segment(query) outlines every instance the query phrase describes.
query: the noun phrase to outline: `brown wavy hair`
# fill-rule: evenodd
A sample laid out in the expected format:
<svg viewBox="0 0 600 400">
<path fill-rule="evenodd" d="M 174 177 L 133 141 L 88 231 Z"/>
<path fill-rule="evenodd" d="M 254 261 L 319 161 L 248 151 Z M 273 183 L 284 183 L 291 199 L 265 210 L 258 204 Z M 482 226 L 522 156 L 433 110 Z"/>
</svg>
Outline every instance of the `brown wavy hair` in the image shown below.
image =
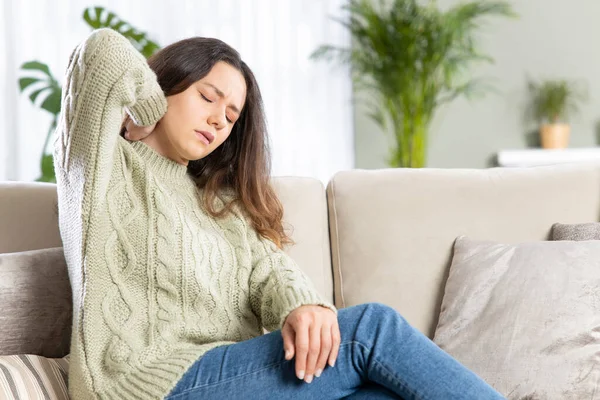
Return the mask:
<svg viewBox="0 0 600 400">
<path fill-rule="evenodd" d="M 203 159 L 190 161 L 187 170 L 204 193 L 203 202 L 209 214 L 216 218 L 226 217 L 233 207 L 240 209 L 250 221 L 254 229 L 263 237 L 271 240 L 280 248 L 293 243 L 290 237 L 283 231 L 283 207 L 270 183 L 271 155 L 268 140 L 266 121 L 261 93 L 254 75 L 235 49 L 220 40 L 213 38 L 193 37 L 178 41 L 160 50 L 148 59 L 148 64 L 157 76 L 158 82 L 166 96 L 175 95 L 184 91 L 195 82 L 206 76 L 217 62 L 225 62 L 238 70 L 243 75 L 246 85 L 246 101 L 239 117 L 225 142 Z M 215 198 L 221 199 L 225 205 L 219 211 L 215 207 Z M 234 199 L 225 201 L 224 192 L 233 190 Z"/>
</svg>

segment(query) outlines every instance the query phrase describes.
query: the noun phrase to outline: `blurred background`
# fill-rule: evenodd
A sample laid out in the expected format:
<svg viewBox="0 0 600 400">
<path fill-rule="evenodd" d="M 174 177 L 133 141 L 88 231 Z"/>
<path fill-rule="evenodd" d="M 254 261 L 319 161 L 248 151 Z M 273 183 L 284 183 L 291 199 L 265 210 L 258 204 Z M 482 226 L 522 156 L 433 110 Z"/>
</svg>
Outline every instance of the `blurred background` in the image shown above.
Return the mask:
<svg viewBox="0 0 600 400">
<path fill-rule="evenodd" d="M 44 76 L 38 71 L 20 69 L 23 63 L 36 60 L 46 64 L 54 78 L 61 84 L 71 51 L 93 30 L 83 17 L 84 11 L 89 8 L 92 19 L 106 21 L 108 12 L 115 13 L 113 23 L 121 20 L 142 33 L 161 47 L 190 36 L 205 36 L 219 38 L 236 48 L 256 75 L 263 95 L 269 126 L 273 156 L 273 174 L 312 176 L 325 180 L 337 170 L 351 168 L 353 164 L 352 89 L 348 68 L 310 60 L 309 56 L 318 45 L 326 42 L 344 46 L 349 43 L 349 32 L 330 18 L 340 13 L 341 0 L 314 0 L 302 1 L 280 0 L 195 0 L 177 1 L 155 0 L 106 1 L 74 0 L 3 0 L 0 4 L 0 61 L 0 115 L 0 180 L 36 180 L 40 175 L 40 156 L 54 115 L 38 106 L 44 102 L 44 93 L 40 94 L 33 105 L 29 97 L 35 86 L 20 93 L 19 80 L 22 76 Z M 98 17 L 94 13 L 93 7 L 103 7 L 106 11 Z M 51 140 L 46 150 L 52 154 Z"/>
<path fill-rule="evenodd" d="M 52 180 L 51 159 L 53 124 L 60 107 L 60 88 L 70 52 L 99 23 L 117 28 L 140 46 L 156 43 L 158 49 L 188 36 L 215 36 L 236 48 L 256 74 L 264 97 L 273 154 L 273 174 L 316 177 L 326 183 L 336 171 L 354 168 L 421 167 L 454 168 L 477 168 L 539 164 L 600 158 L 597 146 L 600 136 L 600 50 L 592 46 L 600 32 L 600 2 L 589 0 L 515 0 L 511 1 L 405 0 L 188 0 L 174 1 L 4 0 L 0 3 L 0 116 L 0 180 Z"/>
</svg>

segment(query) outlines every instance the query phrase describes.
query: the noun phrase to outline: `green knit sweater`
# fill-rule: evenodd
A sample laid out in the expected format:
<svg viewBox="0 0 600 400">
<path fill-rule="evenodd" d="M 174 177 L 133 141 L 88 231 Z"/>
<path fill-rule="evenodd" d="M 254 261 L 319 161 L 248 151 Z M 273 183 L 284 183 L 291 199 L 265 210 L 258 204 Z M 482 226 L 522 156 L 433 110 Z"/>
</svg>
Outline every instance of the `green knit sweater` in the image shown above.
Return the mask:
<svg viewBox="0 0 600 400">
<path fill-rule="evenodd" d="M 280 329 L 287 315 L 302 304 L 317 304 L 338 311 L 319 294 L 312 283 L 289 256 L 258 234 L 239 210 L 224 219 L 214 219 L 205 211 L 200 200 L 201 192 L 187 173 L 187 168 L 164 157 L 142 142 L 130 142 L 117 135 L 126 111 L 136 124 L 146 126 L 158 121 L 166 112 L 167 102 L 154 74 L 143 57 L 125 37 L 109 29 L 98 29 L 77 47 L 71 56 L 63 89 L 62 112 L 54 153 L 58 187 L 60 230 L 67 260 L 74 302 L 69 391 L 73 399 L 157 399 L 166 396 L 188 368 L 208 350 L 259 336 L 263 327 L 270 331 Z"/>
</svg>

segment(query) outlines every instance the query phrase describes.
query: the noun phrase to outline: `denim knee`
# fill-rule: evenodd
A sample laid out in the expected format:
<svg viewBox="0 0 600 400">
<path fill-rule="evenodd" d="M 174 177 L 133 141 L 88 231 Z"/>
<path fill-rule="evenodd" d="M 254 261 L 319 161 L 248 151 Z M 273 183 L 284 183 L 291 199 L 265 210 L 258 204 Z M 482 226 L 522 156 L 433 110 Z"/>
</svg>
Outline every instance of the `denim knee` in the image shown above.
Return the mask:
<svg viewBox="0 0 600 400">
<path fill-rule="evenodd" d="M 404 318 L 392 307 L 379 302 L 369 302 L 357 305 L 355 310 L 359 316 L 357 321 L 364 324 L 373 325 L 382 322 L 387 322 L 397 318 L 403 323 L 405 322 Z"/>
<path fill-rule="evenodd" d="M 385 331 L 390 324 L 405 326 L 405 321 L 399 313 L 392 307 L 379 302 L 368 302 L 354 306 L 354 312 L 348 315 L 349 319 L 346 321 L 354 328 L 350 328 L 353 333 L 352 340 L 357 340 L 365 344 L 372 343 L 373 335 L 376 335 L 380 332 Z"/>
<path fill-rule="evenodd" d="M 393 308 L 392 307 L 380 302 L 370 302 L 368 303 L 364 303 L 364 306 L 372 313 L 381 316 L 391 315 L 394 316 L 399 316 L 398 312 Z"/>
</svg>

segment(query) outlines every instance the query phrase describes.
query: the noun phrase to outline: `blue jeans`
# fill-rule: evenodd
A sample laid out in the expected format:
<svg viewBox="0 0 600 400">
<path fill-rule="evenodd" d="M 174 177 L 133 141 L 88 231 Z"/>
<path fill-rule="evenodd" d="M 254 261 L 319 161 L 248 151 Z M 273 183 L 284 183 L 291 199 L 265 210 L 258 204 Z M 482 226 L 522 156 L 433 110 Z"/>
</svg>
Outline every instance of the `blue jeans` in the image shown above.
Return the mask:
<svg viewBox="0 0 600 400">
<path fill-rule="evenodd" d="M 295 358 L 285 361 L 281 331 L 276 331 L 245 341 L 212 349 L 203 355 L 184 375 L 165 399 L 170 400 L 199 399 L 224 399 L 228 400 L 247 399 L 302 399 L 306 400 L 361 399 L 401 399 L 483 400 L 504 398 L 481 379 L 439 348 L 429 339 L 407 323 L 405 319 L 392 308 L 380 303 L 367 303 L 337 310 L 341 341 L 338 355 L 334 368 L 327 365 L 320 377 L 313 380 L 310 384 L 298 379 L 295 372 Z"/>
</svg>

